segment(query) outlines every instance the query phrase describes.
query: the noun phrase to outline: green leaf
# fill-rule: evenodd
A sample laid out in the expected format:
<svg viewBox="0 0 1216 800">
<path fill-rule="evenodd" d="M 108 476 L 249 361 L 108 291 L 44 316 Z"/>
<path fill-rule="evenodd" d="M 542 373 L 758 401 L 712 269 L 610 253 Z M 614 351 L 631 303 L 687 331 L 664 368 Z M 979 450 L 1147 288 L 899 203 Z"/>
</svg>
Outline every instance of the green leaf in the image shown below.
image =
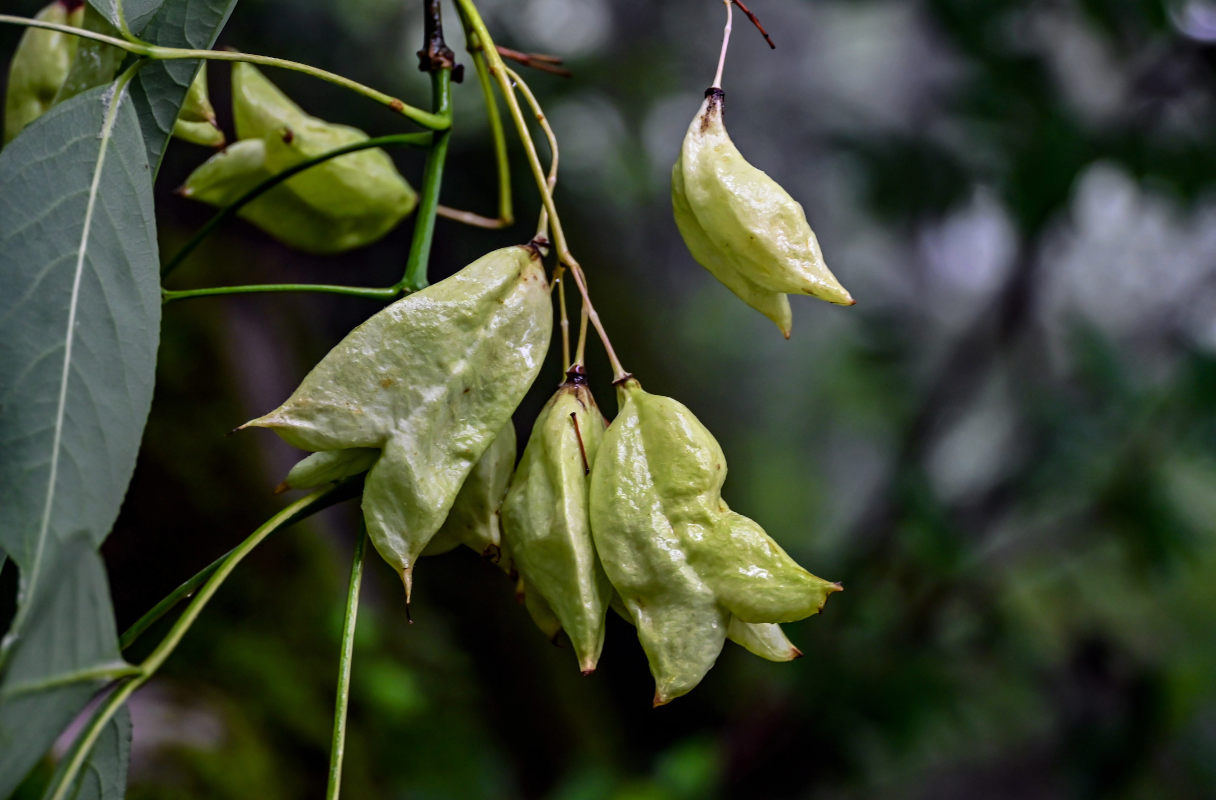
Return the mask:
<svg viewBox="0 0 1216 800">
<path fill-rule="evenodd" d="M 56 104 L 63 102 L 87 90 L 112 81 L 126 55 L 121 49 L 98 41 L 81 38 L 78 44 L 75 58 L 65 82 L 60 88 L 55 99 Z M 120 38 L 120 32 L 90 5 L 85 10 L 82 29 Z"/>
<path fill-rule="evenodd" d="M 90 5 L 100 13 L 115 27 L 121 29 L 120 19 L 124 17 L 127 21 L 129 30 L 134 34 L 138 35 L 149 22 L 165 0 L 89 0 Z"/>
<path fill-rule="evenodd" d="M 132 84 L 131 90 L 146 145 L 148 162 L 156 173 L 182 104 L 199 67 L 199 60 L 154 61 L 144 67 Z M 210 50 L 238 0 L 166 0 L 141 34 L 143 39 L 159 46 Z"/>
<path fill-rule="evenodd" d="M 125 798 L 132 732 L 132 724 L 128 708 L 123 705 L 107 723 L 83 765 L 75 783 L 66 795 L 69 800 L 121 800 Z M 58 776 L 68 763 L 65 757 L 58 765 L 55 778 L 50 783 L 51 788 L 58 785 Z"/>
<path fill-rule="evenodd" d="M 121 659 L 104 566 L 89 537 L 79 534 L 60 545 L 52 571 L 57 580 L 40 583 L 30 601 L 24 634 L 12 640 L 0 690 L 0 797 L 7 797 L 65 727 L 99 688 L 107 682 L 107 674 L 130 666 Z"/>
<path fill-rule="evenodd" d="M 91 90 L 57 106 L 30 126 L 0 153 L 0 268 L 5 291 L 0 294 L 0 457 L 0 543 L 22 570 L 20 607 L 34 597 L 61 540 L 82 529 L 96 547 L 112 527 L 132 472 L 152 396 L 160 316 L 158 257 L 150 177 L 133 105 L 117 84 Z M 18 608 L 18 624 L 27 614 Z"/>
</svg>

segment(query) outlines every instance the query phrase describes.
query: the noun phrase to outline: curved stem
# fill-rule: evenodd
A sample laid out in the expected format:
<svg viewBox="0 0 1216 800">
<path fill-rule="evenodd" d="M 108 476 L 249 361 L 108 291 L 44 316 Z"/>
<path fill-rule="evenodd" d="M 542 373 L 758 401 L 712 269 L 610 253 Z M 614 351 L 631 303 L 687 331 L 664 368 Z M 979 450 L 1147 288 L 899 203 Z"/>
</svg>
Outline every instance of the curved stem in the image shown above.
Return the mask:
<svg viewBox="0 0 1216 800">
<path fill-rule="evenodd" d="M 524 149 L 553 231 L 553 237 L 559 261 L 569 267 L 587 309 L 590 321 L 602 342 L 615 374 L 614 380 L 620 380 L 628 375 L 619 362 L 590 298 L 582 269 L 570 251 L 545 174 L 509 75 L 509 71 L 498 52 L 473 0 L 456 0 L 457 8 L 467 30 L 476 35 L 487 58 L 489 69 L 506 101 L 519 138 Z M 516 82 L 522 85 L 523 81 L 516 76 Z"/>
<path fill-rule="evenodd" d="M 350 574 L 341 644 L 328 781 L 325 800 L 338 800 L 340 791 L 352 664 L 361 583 L 367 537 L 366 528 L 362 527 L 357 541 Z"/>
<path fill-rule="evenodd" d="M 225 286 L 186 290 L 162 290 L 162 302 L 166 304 L 177 301 L 205 297 L 246 294 L 290 292 L 299 292 L 322 293 L 386 301 L 394 300 L 401 295 L 402 290 L 395 286 L 382 288 L 319 284 L 255 284 L 251 285 Z"/>
<path fill-rule="evenodd" d="M 494 153 L 498 185 L 498 218 L 502 227 L 509 227 L 514 221 L 510 168 L 505 133 L 499 108 L 480 43 L 475 37 L 469 37 L 467 48 L 473 61 L 486 108 L 487 118 L 490 128 Z"/>
<path fill-rule="evenodd" d="M 230 552 L 208 579 L 165 637 L 138 667 L 138 675 L 118 686 L 102 703 L 76 741 L 65 769 L 57 775 L 58 784 L 48 788 L 47 800 L 63 800 L 106 724 L 133 692 L 149 680 L 168 658 L 218 589 L 241 561 L 272 533 L 305 517 L 326 506 L 353 484 L 346 482 L 313 492 L 279 511 Z"/>
<path fill-rule="evenodd" d="M 724 29 L 719 59 L 715 76 L 711 88 L 721 88 L 721 84 L 725 61 L 731 35 L 733 16 L 733 5 L 732 0 L 723 0 L 726 7 L 727 20 Z"/>
<path fill-rule="evenodd" d="M 444 167 L 450 139 L 450 128 L 434 133 L 424 169 L 423 183 L 420 188 L 415 227 L 403 277 L 396 288 L 416 291 L 428 286 L 427 270 L 432 242 Z M 433 104 L 435 113 L 451 120 L 451 67 L 438 68 L 431 73 Z"/>
<path fill-rule="evenodd" d="M 522 78 L 513 70 L 506 68 L 507 73 L 518 89 L 524 96 L 532 110 L 536 120 L 541 127 L 546 136 L 551 155 L 550 165 L 546 180 L 546 184 L 550 195 L 555 191 L 557 180 L 560 157 L 557 139 L 538 101 Z M 547 237 L 548 229 L 548 211 L 542 206 L 537 228 L 537 238 Z"/>
<path fill-rule="evenodd" d="M 161 278 L 167 277 L 223 222 L 248 204 L 279 184 L 304 171 L 339 156 L 375 147 L 399 145 L 420 148 L 431 146 L 432 133 L 413 133 L 392 135 L 372 138 L 336 149 L 299 163 L 268 178 L 219 211 L 201 227 L 181 249 L 162 267 Z"/>
<path fill-rule="evenodd" d="M 399 99 L 338 74 L 302 63 L 274 57 L 226 51 L 165 47 L 127 40 L 66 25 L 10 15 L 0 15 L 0 22 L 48 29 L 109 44 L 126 52 L 153 60 L 199 59 L 251 63 L 300 72 L 347 89 L 381 104 L 430 130 L 446 130 L 450 125 L 450 119 L 409 105 Z"/>
</svg>

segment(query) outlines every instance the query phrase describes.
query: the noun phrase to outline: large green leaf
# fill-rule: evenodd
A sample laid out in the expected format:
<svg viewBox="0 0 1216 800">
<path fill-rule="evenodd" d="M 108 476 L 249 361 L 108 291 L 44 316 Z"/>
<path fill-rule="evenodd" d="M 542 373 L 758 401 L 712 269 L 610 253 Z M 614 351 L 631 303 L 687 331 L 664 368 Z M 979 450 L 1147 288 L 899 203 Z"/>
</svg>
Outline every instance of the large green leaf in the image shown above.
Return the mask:
<svg viewBox="0 0 1216 800">
<path fill-rule="evenodd" d="M 41 582 L 32 596 L 23 630 L 29 632 L 12 640 L 0 691 L 0 797 L 8 797 L 31 767 L 45 753 L 59 733 L 106 681 L 104 673 L 127 666 L 119 654 L 114 620 L 104 567 L 90 537 L 78 534 L 59 546 L 53 568 L 57 580 Z"/>
<path fill-rule="evenodd" d="M 125 798 L 132 732 L 132 724 L 128 708 L 124 704 L 107 723 L 83 765 L 73 785 L 66 795 L 69 800 L 121 800 Z M 64 758 L 59 764 L 56 771 L 56 779 L 52 781 L 48 789 L 57 785 L 57 778 L 68 762 Z"/>
<path fill-rule="evenodd" d="M 145 66 L 133 83 L 131 91 L 137 110 L 147 150 L 147 159 L 155 174 L 187 91 L 199 68 L 199 60 L 192 60 L 154 62 Z M 238 0 L 165 0 L 140 37 L 159 46 L 199 49 L 211 49 Z"/>
<path fill-rule="evenodd" d="M 0 272 L 5 290 L 0 294 L 0 460 L 0 545 L 22 569 L 21 606 L 35 594 L 61 539 L 83 529 L 96 547 L 112 527 L 132 472 L 152 394 L 160 315 L 157 247 L 149 171 L 133 105 L 126 93 L 111 86 L 93 89 L 59 105 L 24 130 L 0 155 Z"/>
</svg>

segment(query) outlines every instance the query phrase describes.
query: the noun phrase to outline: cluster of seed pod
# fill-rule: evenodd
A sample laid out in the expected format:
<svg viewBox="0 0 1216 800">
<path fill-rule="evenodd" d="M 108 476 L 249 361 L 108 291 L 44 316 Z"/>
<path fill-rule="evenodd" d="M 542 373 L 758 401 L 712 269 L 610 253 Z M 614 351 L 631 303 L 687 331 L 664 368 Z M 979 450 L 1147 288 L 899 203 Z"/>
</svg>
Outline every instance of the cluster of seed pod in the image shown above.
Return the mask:
<svg viewBox="0 0 1216 800">
<path fill-rule="evenodd" d="M 362 508 L 370 539 L 404 582 L 408 600 L 418 559 L 463 544 L 494 559 L 514 577 L 529 613 L 547 636 L 566 635 L 584 674 L 594 670 L 603 647 L 606 614 L 612 607 L 636 627 L 656 682 L 655 705 L 691 691 L 711 668 L 728 637 L 762 657 L 780 661 L 800 655 L 777 626 L 818 613 L 828 594 L 841 588 L 799 567 L 755 522 L 732 511 L 720 497 L 727 466 L 720 447 L 687 407 L 669 398 L 648 394 L 632 376 L 617 383 L 619 412 L 609 425 L 590 393 L 580 365 L 575 364 L 537 418 L 517 468 L 512 414 L 540 370 L 553 328 L 549 289 L 536 245 L 495 250 L 448 278 L 385 308 L 354 330 L 317 365 L 282 406 L 246 425 L 271 428 L 292 445 L 315 451 L 290 471 L 285 486 L 305 489 L 367 470 Z"/>
<path fill-rule="evenodd" d="M 364 246 L 381 238 L 414 210 L 418 197 L 384 150 L 370 147 L 333 158 L 285 180 L 240 208 L 237 214 L 288 246 L 311 253 L 336 253 Z M 232 68 L 232 102 L 237 141 L 199 166 L 179 189 L 179 194 L 219 207 L 228 206 L 272 176 L 331 151 L 368 140 L 367 134 L 357 128 L 327 122 L 306 113 L 251 64 L 237 61 Z"/>
</svg>

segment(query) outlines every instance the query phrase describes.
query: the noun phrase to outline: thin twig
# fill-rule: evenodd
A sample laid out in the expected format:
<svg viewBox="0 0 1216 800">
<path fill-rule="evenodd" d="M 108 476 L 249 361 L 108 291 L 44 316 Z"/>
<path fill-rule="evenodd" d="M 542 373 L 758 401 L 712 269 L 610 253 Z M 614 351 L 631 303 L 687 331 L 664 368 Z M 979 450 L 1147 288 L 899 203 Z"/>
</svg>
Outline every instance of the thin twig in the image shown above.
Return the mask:
<svg viewBox="0 0 1216 800">
<path fill-rule="evenodd" d="M 560 57 L 537 53 L 527 53 L 502 46 L 496 45 L 497 52 L 502 56 L 530 68 L 564 77 L 572 77 L 573 72 L 560 66 L 563 62 Z"/>
<path fill-rule="evenodd" d="M 756 15 L 740 0 L 732 0 L 733 3 L 740 8 L 763 36 L 771 49 L 776 49 L 776 46 Z"/>
<path fill-rule="evenodd" d="M 437 215 L 469 226 L 492 230 L 496 230 L 508 227 L 513 224 L 512 220 L 500 218 L 491 218 L 472 212 L 456 209 L 440 204 L 437 208 Z"/>
</svg>

